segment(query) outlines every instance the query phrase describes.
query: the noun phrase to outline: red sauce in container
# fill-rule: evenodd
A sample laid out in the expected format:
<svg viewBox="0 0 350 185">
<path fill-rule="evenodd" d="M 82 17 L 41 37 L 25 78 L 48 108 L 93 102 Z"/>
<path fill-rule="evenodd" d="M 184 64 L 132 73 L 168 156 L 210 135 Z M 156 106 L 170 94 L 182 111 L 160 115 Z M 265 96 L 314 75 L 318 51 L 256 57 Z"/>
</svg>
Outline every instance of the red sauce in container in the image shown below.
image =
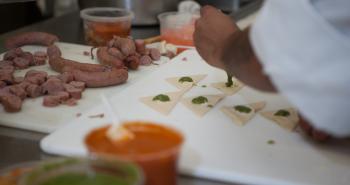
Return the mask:
<svg viewBox="0 0 350 185">
<path fill-rule="evenodd" d="M 177 171 L 177 161 L 180 149 L 183 142 L 183 138 L 182 134 L 170 128 L 155 124 L 144 122 L 132 122 L 124 124 L 125 128 L 134 134 L 134 138 L 126 141 L 124 140 L 119 142 L 111 141 L 106 135 L 109 126 L 96 129 L 89 133 L 85 139 L 85 143 L 90 153 L 97 155 L 113 156 L 135 162 L 140 165 L 144 172 L 146 179 L 146 185 L 176 185 Z"/>
</svg>

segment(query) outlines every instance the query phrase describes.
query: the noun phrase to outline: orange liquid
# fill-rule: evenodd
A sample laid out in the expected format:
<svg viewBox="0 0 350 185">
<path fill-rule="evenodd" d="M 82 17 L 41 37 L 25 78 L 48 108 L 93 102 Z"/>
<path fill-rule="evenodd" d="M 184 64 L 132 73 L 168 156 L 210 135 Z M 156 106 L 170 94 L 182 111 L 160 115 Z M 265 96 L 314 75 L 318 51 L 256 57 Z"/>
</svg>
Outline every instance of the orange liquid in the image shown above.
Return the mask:
<svg viewBox="0 0 350 185">
<path fill-rule="evenodd" d="M 161 35 L 162 40 L 164 40 L 168 43 L 171 43 L 176 45 L 180 45 L 193 46 L 193 33 L 188 35 L 191 35 L 187 37 L 182 36 L 184 35 L 180 33 L 179 34 L 176 30 L 172 30 L 168 29 L 170 30 L 164 30 Z"/>
<path fill-rule="evenodd" d="M 87 21 L 85 27 L 85 39 L 88 45 L 97 46 L 101 46 L 106 45 L 108 41 L 112 39 L 114 35 L 122 37 L 126 37 L 130 35 L 131 27 L 131 23 L 129 22 L 91 22 Z"/>
<path fill-rule="evenodd" d="M 106 134 L 108 127 L 99 128 L 91 132 L 86 138 L 85 142 L 90 152 L 96 154 L 113 155 L 124 159 L 131 160 L 139 164 L 143 170 L 146 178 L 146 185 L 176 185 L 178 155 L 180 147 L 183 141 L 182 135 L 171 129 L 158 125 L 140 122 L 126 123 L 125 127 L 134 134 L 135 138 L 127 141 L 113 142 L 107 138 Z"/>
<path fill-rule="evenodd" d="M 193 38 L 194 30 L 195 32 L 194 23 L 195 21 L 193 20 L 192 22 L 180 28 L 162 28 L 161 31 L 161 39 L 166 41 L 167 43 L 171 43 L 176 45 L 193 46 L 194 46 Z M 187 49 L 182 48 L 178 48 L 178 54 Z"/>
</svg>

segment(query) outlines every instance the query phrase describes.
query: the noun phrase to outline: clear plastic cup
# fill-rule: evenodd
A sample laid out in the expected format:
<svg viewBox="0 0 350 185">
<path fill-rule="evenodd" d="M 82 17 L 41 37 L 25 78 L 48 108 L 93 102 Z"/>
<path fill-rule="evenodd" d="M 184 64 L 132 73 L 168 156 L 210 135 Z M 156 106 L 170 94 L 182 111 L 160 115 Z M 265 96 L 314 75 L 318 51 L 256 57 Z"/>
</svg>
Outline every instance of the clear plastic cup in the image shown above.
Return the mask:
<svg viewBox="0 0 350 185">
<path fill-rule="evenodd" d="M 53 185 L 72 185 L 89 184 L 94 185 L 107 184 L 130 185 L 143 185 L 143 179 L 142 174 L 137 166 L 129 162 L 128 162 L 107 158 L 102 159 L 97 157 L 92 157 L 88 158 L 58 158 L 40 162 L 30 171 L 21 177 L 17 185 L 44 185 L 48 184 Z"/>
<path fill-rule="evenodd" d="M 160 22 L 160 26 L 161 38 L 167 42 L 170 43 L 177 45 L 193 46 L 193 34 L 195 30 L 195 21 L 201 16 L 197 14 L 186 13 L 172 12 L 167 12 L 158 15 L 158 18 Z"/>
<path fill-rule="evenodd" d="M 88 8 L 81 10 L 80 15 L 83 20 L 85 36 L 85 40 L 88 45 L 99 46 L 106 45 L 108 41 L 112 39 L 114 35 L 116 36 L 125 37 L 129 36 L 131 31 L 131 24 L 134 14 L 130 11 L 125 9 L 108 7 L 95 7 L 91 8 Z"/>
<path fill-rule="evenodd" d="M 16 164 L 0 170 L 0 185 L 18 185 L 18 182 L 21 177 L 22 176 L 33 169 L 35 166 L 39 164 L 39 162 L 37 161 L 33 161 L 29 162 L 25 162 Z"/>
<path fill-rule="evenodd" d="M 106 133 L 109 127 L 109 126 L 96 129 L 90 132 L 85 139 L 85 143 L 90 153 L 101 157 L 106 156 L 108 157 L 113 156 L 127 160 L 130 160 L 140 165 L 145 176 L 145 185 L 176 185 L 178 156 L 184 139 L 182 134 L 174 129 L 156 124 L 145 122 L 130 122 L 123 125 L 136 136 L 129 141 L 112 142 L 106 137 Z M 156 147 L 161 146 L 161 149 Z"/>
</svg>

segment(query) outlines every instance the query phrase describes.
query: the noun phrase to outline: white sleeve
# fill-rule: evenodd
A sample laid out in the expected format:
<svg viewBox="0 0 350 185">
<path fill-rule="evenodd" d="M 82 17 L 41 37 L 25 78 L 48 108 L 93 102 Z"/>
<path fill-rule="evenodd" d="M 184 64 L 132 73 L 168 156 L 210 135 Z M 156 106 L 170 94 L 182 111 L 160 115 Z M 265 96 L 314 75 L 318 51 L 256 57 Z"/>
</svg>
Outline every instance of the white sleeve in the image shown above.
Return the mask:
<svg viewBox="0 0 350 185">
<path fill-rule="evenodd" d="M 282 1 L 280 0 L 267 0 L 251 30 L 250 37 L 254 51 L 261 62 L 264 68 L 265 73 L 270 77 L 277 89 L 289 99 L 292 104 L 298 108 L 302 115 L 311 121 L 314 125 L 317 128 L 339 137 L 350 136 L 350 38 L 345 34 L 343 34 L 331 24 L 316 10 L 311 1 L 305 0 Z"/>
</svg>

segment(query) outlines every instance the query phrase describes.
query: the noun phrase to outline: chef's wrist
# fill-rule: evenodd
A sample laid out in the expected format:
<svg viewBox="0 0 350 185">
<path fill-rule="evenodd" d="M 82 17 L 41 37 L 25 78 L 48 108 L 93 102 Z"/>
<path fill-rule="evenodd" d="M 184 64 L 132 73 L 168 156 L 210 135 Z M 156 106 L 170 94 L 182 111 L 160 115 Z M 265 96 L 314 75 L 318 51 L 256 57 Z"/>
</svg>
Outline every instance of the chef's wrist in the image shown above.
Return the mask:
<svg viewBox="0 0 350 185">
<path fill-rule="evenodd" d="M 238 69 L 237 67 L 247 62 L 251 59 L 254 54 L 251 48 L 249 40 L 249 30 L 239 30 L 239 29 L 231 35 L 226 41 L 223 45 L 222 51 L 221 51 L 220 55 L 220 59 L 222 62 L 224 70 L 229 72 L 232 70 Z"/>
</svg>

